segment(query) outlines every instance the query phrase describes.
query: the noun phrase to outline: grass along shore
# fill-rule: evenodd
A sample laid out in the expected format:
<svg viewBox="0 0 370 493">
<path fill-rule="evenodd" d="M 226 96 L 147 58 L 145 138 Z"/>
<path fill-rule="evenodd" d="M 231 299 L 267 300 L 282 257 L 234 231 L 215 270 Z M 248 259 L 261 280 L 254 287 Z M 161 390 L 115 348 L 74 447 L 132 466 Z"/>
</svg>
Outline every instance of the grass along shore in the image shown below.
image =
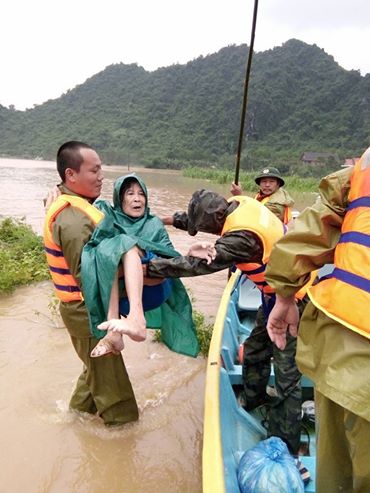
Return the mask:
<svg viewBox="0 0 370 493">
<path fill-rule="evenodd" d="M 190 167 L 183 170 L 183 175 L 192 178 L 206 179 L 219 184 L 231 184 L 234 180 L 235 176 L 235 172 L 231 170 L 221 170 Z M 290 192 L 317 192 L 320 179 L 316 178 L 304 178 L 296 176 L 291 176 L 285 177 L 284 175 L 285 185 Z M 254 179 L 256 175 L 256 172 L 249 172 L 241 171 L 239 177 L 239 184 L 241 184 L 244 192 L 256 193 L 257 188 Z"/>
</svg>

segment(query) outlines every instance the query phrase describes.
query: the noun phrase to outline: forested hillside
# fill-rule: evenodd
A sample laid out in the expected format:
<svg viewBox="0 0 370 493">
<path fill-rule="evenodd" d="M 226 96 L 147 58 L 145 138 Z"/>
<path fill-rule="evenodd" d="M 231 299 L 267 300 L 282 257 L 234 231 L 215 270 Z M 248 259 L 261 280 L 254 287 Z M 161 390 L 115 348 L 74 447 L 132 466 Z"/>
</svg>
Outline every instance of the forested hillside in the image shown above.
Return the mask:
<svg viewBox="0 0 370 493">
<path fill-rule="evenodd" d="M 136 65 L 115 64 L 110 66 L 60 97 L 23 112 L 0 107 L 0 155 L 53 158 L 59 145 L 69 139 L 83 140 L 94 146 L 108 163 L 132 163 L 156 166 L 182 167 L 189 164 L 196 165 L 233 166 L 237 142 L 246 62 L 248 50 L 247 45 L 223 47 L 218 53 L 196 59 L 184 65 L 175 65 L 149 72 Z M 246 137 L 242 162 L 243 168 L 272 162 L 291 167 L 298 166 L 301 154 L 306 151 L 333 152 L 341 158 L 359 155 L 370 143 L 370 74 L 362 77 L 358 71 L 346 71 L 320 48 L 293 39 L 279 47 L 255 54 L 253 59 L 246 126 Z"/>
</svg>

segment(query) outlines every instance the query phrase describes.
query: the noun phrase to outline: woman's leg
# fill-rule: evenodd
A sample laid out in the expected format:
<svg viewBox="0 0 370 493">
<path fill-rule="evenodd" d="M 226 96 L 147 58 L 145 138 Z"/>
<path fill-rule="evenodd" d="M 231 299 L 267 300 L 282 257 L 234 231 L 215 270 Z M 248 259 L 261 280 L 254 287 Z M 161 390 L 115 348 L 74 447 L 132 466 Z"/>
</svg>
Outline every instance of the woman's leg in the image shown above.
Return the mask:
<svg viewBox="0 0 370 493">
<path fill-rule="evenodd" d="M 106 337 L 102 338 L 91 352 L 90 357 L 99 357 L 111 353 L 115 354 L 119 354 L 124 348 L 124 344 L 122 334 L 118 332 L 113 332 L 112 330 L 108 330 Z M 119 316 L 119 301 L 118 278 L 118 272 L 117 272 L 114 279 L 112 287 L 110 299 L 107 316 L 108 320 L 113 319 L 117 319 Z"/>
<path fill-rule="evenodd" d="M 126 252 L 123 257 L 123 264 L 125 287 L 130 307 L 129 313 L 126 318 L 118 318 L 118 286 L 112 290 L 111 300 L 112 304 L 112 311 L 109 310 L 108 315 L 115 317 L 99 325 L 98 329 L 126 334 L 132 339 L 139 342 L 146 339 L 146 323 L 142 303 L 143 281 L 143 271 L 138 248 L 134 247 Z"/>
</svg>

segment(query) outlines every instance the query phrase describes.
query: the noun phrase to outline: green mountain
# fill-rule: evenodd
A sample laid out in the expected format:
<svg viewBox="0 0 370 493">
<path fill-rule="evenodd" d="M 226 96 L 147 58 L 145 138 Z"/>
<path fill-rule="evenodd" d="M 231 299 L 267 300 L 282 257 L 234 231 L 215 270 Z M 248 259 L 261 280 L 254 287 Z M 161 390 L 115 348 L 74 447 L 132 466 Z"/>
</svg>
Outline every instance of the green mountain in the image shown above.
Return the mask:
<svg viewBox="0 0 370 493">
<path fill-rule="evenodd" d="M 67 140 L 76 139 L 88 142 L 100 152 L 107 163 L 141 163 L 145 165 L 180 167 L 187 164 L 233 166 L 238 138 L 245 69 L 248 52 L 247 45 L 225 47 L 215 54 L 198 58 L 183 65 L 175 65 L 149 72 L 134 64 L 114 64 L 60 97 L 25 111 L 16 111 L 0 106 L 0 151 L 1 155 L 54 158 L 59 145 Z M 370 74 L 362 77 L 358 71 L 344 71 L 324 49 L 293 39 L 279 47 L 254 54 L 249 92 L 242 166 L 246 168 L 252 164 L 274 162 L 296 164 L 304 151 L 332 152 L 341 157 L 357 156 L 370 144 Z"/>
</svg>

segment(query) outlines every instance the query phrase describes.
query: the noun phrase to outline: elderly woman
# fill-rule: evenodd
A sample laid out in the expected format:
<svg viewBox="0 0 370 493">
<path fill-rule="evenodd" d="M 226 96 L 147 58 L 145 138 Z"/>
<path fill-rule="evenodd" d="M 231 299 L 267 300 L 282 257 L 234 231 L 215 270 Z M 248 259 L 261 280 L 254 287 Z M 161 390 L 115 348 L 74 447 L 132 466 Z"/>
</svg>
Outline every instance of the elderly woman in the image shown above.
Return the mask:
<svg viewBox="0 0 370 493">
<path fill-rule="evenodd" d="M 82 257 L 82 282 L 86 304 L 89 312 L 91 332 L 100 340 L 90 356 L 95 357 L 123 350 L 122 333 L 137 341 L 145 340 L 146 335 L 146 327 L 161 328 L 163 341 L 170 349 L 187 355 L 196 356 L 198 352 L 198 344 L 193 321 L 190 300 L 180 279 L 165 279 L 161 280 L 137 279 L 137 262 L 145 263 L 154 257 L 172 258 L 180 255 L 173 247 L 162 221 L 150 213 L 147 189 L 140 177 L 135 174 L 131 174 L 118 178 L 114 185 L 113 207 L 108 201 L 97 200 L 94 205 L 104 212 L 105 217 L 96 229 L 91 239 L 84 249 Z M 142 303 L 129 303 L 130 295 L 129 286 L 132 282 L 133 274 L 137 283 L 134 289 L 142 289 Z M 209 261 L 210 255 L 205 248 L 195 249 L 188 253 L 203 256 Z M 104 336 L 103 329 L 108 329 L 108 333 Z"/>
</svg>

